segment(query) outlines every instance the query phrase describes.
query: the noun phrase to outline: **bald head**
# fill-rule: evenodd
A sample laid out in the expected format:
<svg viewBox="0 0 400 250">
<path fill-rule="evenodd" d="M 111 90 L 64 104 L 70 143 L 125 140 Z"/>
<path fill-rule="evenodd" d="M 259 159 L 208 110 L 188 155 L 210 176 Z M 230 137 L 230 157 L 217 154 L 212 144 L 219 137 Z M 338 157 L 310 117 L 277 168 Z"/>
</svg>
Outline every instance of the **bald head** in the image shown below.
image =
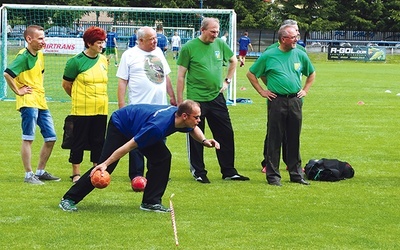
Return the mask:
<svg viewBox="0 0 400 250">
<path fill-rule="evenodd" d="M 150 52 L 156 49 L 157 43 L 157 36 L 156 31 L 152 28 L 147 26 L 143 26 L 145 27 L 141 27 L 137 32 L 137 35 L 138 47 L 143 50 L 147 52 Z"/>
</svg>

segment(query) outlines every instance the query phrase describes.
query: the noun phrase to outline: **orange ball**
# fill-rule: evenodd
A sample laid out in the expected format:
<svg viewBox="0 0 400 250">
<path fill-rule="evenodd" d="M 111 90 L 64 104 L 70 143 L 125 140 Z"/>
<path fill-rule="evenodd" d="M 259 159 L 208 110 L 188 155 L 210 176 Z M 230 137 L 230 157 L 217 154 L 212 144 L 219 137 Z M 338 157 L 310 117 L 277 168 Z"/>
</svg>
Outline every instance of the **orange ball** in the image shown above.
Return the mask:
<svg viewBox="0 0 400 250">
<path fill-rule="evenodd" d="M 103 173 L 99 170 L 98 170 L 92 175 L 91 180 L 91 182 L 94 187 L 101 189 L 107 187 L 110 183 L 111 179 L 110 174 L 106 171 L 103 172 Z"/>
</svg>

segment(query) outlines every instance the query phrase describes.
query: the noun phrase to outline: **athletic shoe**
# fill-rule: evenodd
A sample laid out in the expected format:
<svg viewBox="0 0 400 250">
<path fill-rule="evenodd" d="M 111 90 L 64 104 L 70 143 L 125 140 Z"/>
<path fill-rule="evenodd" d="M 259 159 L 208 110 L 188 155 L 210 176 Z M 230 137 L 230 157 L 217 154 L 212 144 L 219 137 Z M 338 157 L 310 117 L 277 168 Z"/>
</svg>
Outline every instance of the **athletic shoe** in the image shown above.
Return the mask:
<svg viewBox="0 0 400 250">
<path fill-rule="evenodd" d="M 45 172 L 41 175 L 36 175 L 36 177 L 40 180 L 45 180 L 60 181 L 61 179 L 61 178 L 54 176 L 47 172 Z"/>
<path fill-rule="evenodd" d="M 45 183 L 41 181 L 40 181 L 37 176 L 33 175 L 31 177 L 27 178 L 24 179 L 24 182 L 31 184 L 42 185 Z"/>
<path fill-rule="evenodd" d="M 261 171 L 262 173 L 266 173 L 266 167 L 263 167 Z"/>
<path fill-rule="evenodd" d="M 281 182 L 280 181 L 270 182 L 267 181 L 269 185 L 276 186 L 282 186 Z"/>
<path fill-rule="evenodd" d="M 73 212 L 78 210 L 76 206 L 75 207 L 75 202 L 71 200 L 67 199 L 62 199 L 60 203 L 59 202 L 59 207 L 64 211 Z"/>
<path fill-rule="evenodd" d="M 163 213 L 167 213 L 171 212 L 171 209 L 169 208 L 164 207 L 162 204 L 153 204 L 143 203 L 140 205 L 140 209 L 146 211 L 158 212 Z"/>
<path fill-rule="evenodd" d="M 233 180 L 244 181 L 251 180 L 247 177 L 243 176 L 239 174 L 235 174 L 237 175 L 229 176 L 223 176 L 222 179 L 227 180 Z"/>
<path fill-rule="evenodd" d="M 199 176 L 195 176 L 195 175 L 193 176 L 196 181 L 203 183 L 210 183 L 210 182 L 207 176 L 205 175 Z"/>
<path fill-rule="evenodd" d="M 240 66 L 241 67 L 245 66 L 244 65 L 243 61 L 241 61 Z"/>
</svg>

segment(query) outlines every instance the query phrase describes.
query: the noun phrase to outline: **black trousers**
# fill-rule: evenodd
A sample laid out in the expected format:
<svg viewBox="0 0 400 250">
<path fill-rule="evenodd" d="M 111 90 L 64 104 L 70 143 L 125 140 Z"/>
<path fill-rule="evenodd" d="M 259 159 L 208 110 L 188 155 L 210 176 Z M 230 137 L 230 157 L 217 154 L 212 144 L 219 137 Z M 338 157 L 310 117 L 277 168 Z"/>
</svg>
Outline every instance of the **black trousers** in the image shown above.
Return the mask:
<svg viewBox="0 0 400 250">
<path fill-rule="evenodd" d="M 135 149 L 129 152 L 129 169 L 128 173 L 130 180 L 131 180 L 137 176 L 143 176 L 144 172 L 144 157 L 142 153 L 141 153 L 139 149 Z"/>
<path fill-rule="evenodd" d="M 234 166 L 235 151 L 234 138 L 234 134 L 228 109 L 226 105 L 226 101 L 222 93 L 214 100 L 207 102 L 199 102 L 201 107 L 201 121 L 198 126 L 204 133 L 205 125 L 205 121 L 206 119 L 213 136 L 220 144 L 220 149 L 216 151 L 217 157 L 223 177 L 230 176 L 237 174 L 237 171 Z M 206 175 L 207 171 L 205 168 L 203 153 L 204 155 L 204 146 L 196 141 L 190 136 L 188 134 L 188 143 L 190 168 L 193 175 L 198 176 Z"/>
<path fill-rule="evenodd" d="M 280 181 L 281 177 L 279 170 L 280 156 L 281 148 L 286 141 L 286 145 L 284 151 L 286 152 L 285 161 L 287 165 L 291 181 L 297 181 L 303 178 L 303 174 L 301 166 L 300 147 L 300 136 L 302 121 L 302 99 L 295 97 L 283 97 L 279 96 L 268 103 L 268 115 L 266 145 L 265 159 L 266 163 L 266 176 L 268 183 L 272 183 Z"/>
<path fill-rule="evenodd" d="M 107 115 L 96 115 L 92 116 L 73 116 L 73 129 L 74 139 L 71 148 L 70 153 L 69 162 L 73 164 L 79 164 L 82 162 L 84 154 L 84 150 L 90 150 L 90 161 L 94 163 L 98 163 L 101 153 L 103 145 L 105 140 L 105 136 L 107 121 Z"/>
<path fill-rule="evenodd" d="M 128 173 L 130 180 L 131 180 L 137 176 L 144 176 L 144 164 L 145 162 L 143 154 L 141 153 L 139 149 L 135 149 L 129 152 L 129 169 Z M 166 141 L 166 137 L 164 140 L 164 144 Z"/>
<path fill-rule="evenodd" d="M 167 186 L 170 171 L 172 155 L 164 142 L 162 140 L 149 147 L 140 149 L 140 152 L 146 157 L 148 164 L 148 170 L 146 174 L 147 182 L 146 188 L 145 188 L 142 200 L 143 203 L 156 204 L 162 202 L 162 197 Z M 106 139 L 103 148 L 99 163 L 101 163 L 107 159 L 113 152 L 131 139 L 124 136 L 114 125 L 110 119 L 108 126 Z M 72 200 L 76 203 L 80 202 L 83 198 L 91 192 L 94 188 L 90 180 L 90 173 L 93 168 L 91 168 L 80 178 L 78 182 L 69 189 L 63 197 L 63 198 Z M 107 170 L 111 175 L 118 163 L 118 160 L 107 167 Z"/>
</svg>

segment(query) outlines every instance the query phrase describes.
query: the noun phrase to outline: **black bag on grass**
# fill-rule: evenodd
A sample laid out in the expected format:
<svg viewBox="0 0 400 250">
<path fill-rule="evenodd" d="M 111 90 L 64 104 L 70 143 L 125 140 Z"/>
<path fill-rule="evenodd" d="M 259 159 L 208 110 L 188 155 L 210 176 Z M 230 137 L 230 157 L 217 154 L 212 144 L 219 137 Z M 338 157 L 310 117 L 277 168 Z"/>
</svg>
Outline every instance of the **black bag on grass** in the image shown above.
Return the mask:
<svg viewBox="0 0 400 250">
<path fill-rule="evenodd" d="M 336 159 L 327 159 L 323 158 L 319 160 L 311 159 L 306 165 L 304 170 L 308 180 L 325 181 L 338 181 L 346 179 L 353 177 L 355 172 L 351 165 L 347 162 L 340 161 Z"/>
</svg>

